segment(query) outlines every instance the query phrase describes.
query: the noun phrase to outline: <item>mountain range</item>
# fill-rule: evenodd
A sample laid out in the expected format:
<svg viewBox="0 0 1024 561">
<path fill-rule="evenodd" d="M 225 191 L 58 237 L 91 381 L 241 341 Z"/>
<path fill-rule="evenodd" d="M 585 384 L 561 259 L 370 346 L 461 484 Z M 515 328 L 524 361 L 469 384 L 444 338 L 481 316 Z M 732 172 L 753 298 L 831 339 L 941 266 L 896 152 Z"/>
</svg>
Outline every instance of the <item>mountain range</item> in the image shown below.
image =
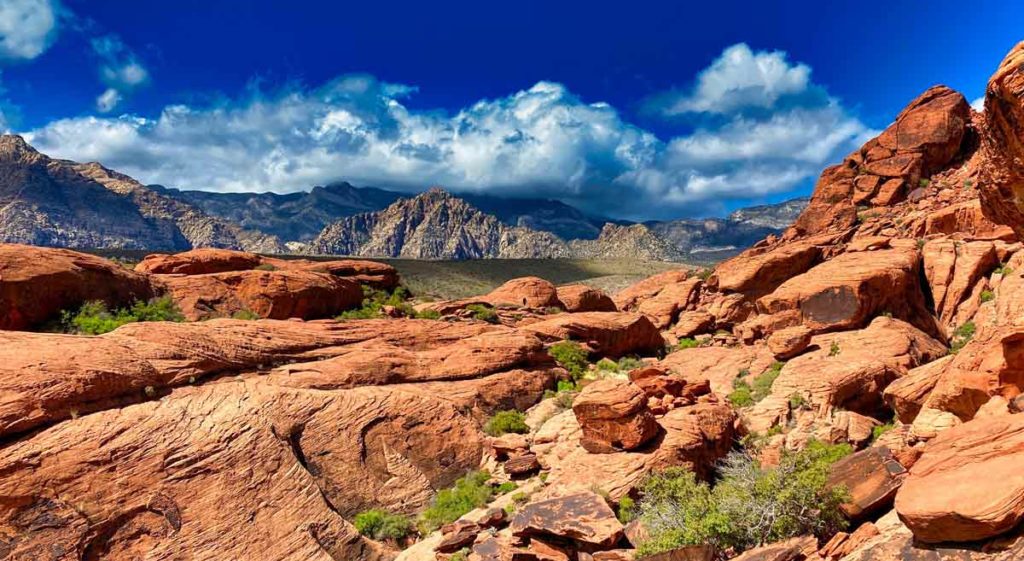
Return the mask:
<svg viewBox="0 0 1024 561">
<path fill-rule="evenodd" d="M 725 218 L 634 223 L 590 216 L 563 202 L 544 199 L 512 199 L 480 194 L 453 194 L 438 188 L 413 196 L 387 190 L 338 182 L 298 193 L 217 193 L 148 185 L 96 163 L 79 163 L 51 158 L 35 150 L 19 136 L 0 135 L 0 241 L 76 248 L 178 251 L 201 246 L 239 249 L 263 253 L 315 253 L 429 259 L 523 258 L 635 258 L 676 261 L 695 259 L 711 260 L 734 254 L 760 239 L 787 227 L 807 204 L 807 198 L 739 210 Z"/>
</svg>

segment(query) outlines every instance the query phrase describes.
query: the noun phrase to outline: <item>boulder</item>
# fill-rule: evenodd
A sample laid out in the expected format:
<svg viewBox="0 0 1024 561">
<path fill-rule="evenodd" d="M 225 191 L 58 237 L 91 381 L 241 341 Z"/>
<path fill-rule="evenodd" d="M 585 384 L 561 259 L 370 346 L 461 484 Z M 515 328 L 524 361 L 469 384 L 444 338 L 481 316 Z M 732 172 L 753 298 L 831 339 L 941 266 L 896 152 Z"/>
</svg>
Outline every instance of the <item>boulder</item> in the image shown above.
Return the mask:
<svg viewBox="0 0 1024 561">
<path fill-rule="evenodd" d="M 658 351 L 664 347 L 664 340 L 659 331 L 646 316 L 634 313 L 612 312 L 585 312 L 570 314 L 558 314 L 546 319 L 521 327 L 525 331 L 535 333 L 546 341 L 555 342 L 568 339 L 578 341 L 589 347 L 592 352 L 605 356 L 617 357 L 629 354 L 642 354 Z"/>
<path fill-rule="evenodd" d="M 128 306 L 135 300 L 147 300 L 155 294 L 146 276 L 131 271 L 111 261 L 94 256 L 73 251 L 12 244 L 0 244 L 0 330 L 20 330 L 35 327 L 49 320 L 58 319 L 61 312 L 77 310 L 84 302 L 101 300 L 111 307 Z"/>
<path fill-rule="evenodd" d="M 680 313 L 677 323 L 671 328 L 671 334 L 678 338 L 691 338 L 697 335 L 710 332 L 715 327 L 715 316 L 704 310 L 695 310 Z"/>
<path fill-rule="evenodd" d="M 686 281 L 690 274 L 687 270 L 680 269 L 662 272 L 637 282 L 614 295 L 614 302 L 620 311 L 635 311 L 642 302 L 654 297 L 667 286 Z"/>
<path fill-rule="evenodd" d="M 767 342 L 768 347 L 778 360 L 788 360 L 796 356 L 805 350 L 810 345 L 813 332 L 810 328 L 800 325 L 782 329 L 775 331 L 768 337 Z"/>
<path fill-rule="evenodd" d="M 263 263 L 275 266 L 279 269 L 296 269 L 329 274 L 333 276 L 345 278 L 380 290 L 391 291 L 398 287 L 400 283 L 400 278 L 396 269 L 390 265 L 373 261 L 349 259 L 340 260 L 320 261 L 263 258 Z"/>
<path fill-rule="evenodd" d="M 642 390 L 648 397 L 661 398 L 667 396 L 674 397 L 682 397 L 690 403 L 694 402 L 699 396 L 708 394 L 711 390 L 709 381 L 705 379 L 688 380 L 673 375 L 665 369 L 657 366 L 647 366 L 630 371 L 628 375 L 630 381 Z"/>
<path fill-rule="evenodd" d="M 639 387 L 627 381 L 610 378 L 593 382 L 584 387 L 573 403 L 573 411 L 583 431 L 582 446 L 592 453 L 609 453 L 618 450 L 632 450 L 640 447 L 657 435 L 659 428 L 653 416 L 647 407 L 647 396 Z"/>
<path fill-rule="evenodd" d="M 507 475 L 514 477 L 520 477 L 525 476 L 536 471 L 541 467 L 538 461 L 536 454 L 529 452 L 513 455 L 504 463 L 504 470 Z"/>
<path fill-rule="evenodd" d="M 520 509 L 513 518 L 510 525 L 513 536 L 528 538 L 553 538 L 567 540 L 588 546 L 608 547 L 617 543 L 622 536 L 623 527 L 602 497 L 592 492 L 581 492 L 565 496 L 531 502 Z"/>
<path fill-rule="evenodd" d="M 985 178 L 979 184 L 983 212 L 994 221 L 1012 227 L 1020 238 L 1024 236 L 1024 162 L 1024 101 L 1020 93 L 1024 87 L 1024 42 L 1020 42 L 1010 51 L 989 81 L 985 96 L 985 125 L 981 135 L 983 148 L 988 164 L 984 169 Z"/>
<path fill-rule="evenodd" d="M 769 368 L 775 360 L 772 354 L 763 346 L 744 346 L 730 347 L 712 346 L 683 349 L 671 353 L 657 363 L 657 366 L 689 382 L 708 379 L 713 392 L 723 397 L 734 391 L 733 383 L 741 372 L 759 373 Z"/>
<path fill-rule="evenodd" d="M 828 479 L 828 486 L 842 486 L 849 494 L 849 500 L 840 507 L 849 520 L 861 520 L 884 511 L 891 507 L 896 493 L 906 476 L 907 470 L 895 459 L 889 448 L 876 446 L 859 451 L 840 460 L 832 466 Z"/>
<path fill-rule="evenodd" d="M 653 324 L 660 329 L 665 329 L 677 320 L 681 311 L 690 308 L 696 304 L 703 283 L 700 279 L 692 278 L 667 285 L 655 295 L 640 301 L 636 307 L 636 311 L 650 318 Z"/>
<path fill-rule="evenodd" d="M 233 250 L 210 248 L 201 248 L 174 254 L 154 254 L 148 255 L 134 267 L 137 272 L 149 274 L 179 274 L 188 275 L 207 274 L 248 270 L 253 269 L 262 264 L 262 258 L 256 254 Z"/>
<path fill-rule="evenodd" d="M 712 561 L 715 557 L 716 549 L 709 545 L 696 545 L 683 547 L 643 557 L 647 561 Z"/>
<path fill-rule="evenodd" d="M 817 333 L 845 329 L 854 329 L 864 326 L 873 318 L 884 313 L 909 322 L 932 336 L 941 337 L 942 332 L 928 310 L 919 284 L 920 258 L 912 242 L 893 249 L 842 254 L 786 281 L 770 294 L 758 300 L 758 310 L 763 313 L 774 314 L 794 310 L 799 311 L 803 324 Z"/>
<path fill-rule="evenodd" d="M 968 298 L 977 282 L 999 264 L 995 245 L 989 241 L 960 242 L 948 239 L 927 241 L 923 249 L 924 272 L 931 291 L 931 299 L 940 320 L 947 326 L 953 326 L 960 305 Z"/>
<path fill-rule="evenodd" d="M 247 311 L 268 319 L 285 319 L 289 318 L 312 319 L 330 317 L 361 305 L 363 294 L 360 285 L 354 281 L 327 274 L 296 270 L 250 270 L 186 276 L 160 276 L 157 281 L 168 293 L 189 321 L 198 321 L 218 317 L 230 317 L 235 314 Z"/>
<path fill-rule="evenodd" d="M 742 293 L 754 298 L 771 292 L 788 279 L 807 271 L 822 260 L 824 254 L 823 247 L 836 242 L 836 236 L 825 236 L 788 243 L 783 243 L 773 246 L 754 247 L 729 260 L 718 265 L 713 276 L 709 280 L 709 284 L 720 291 Z"/>
<path fill-rule="evenodd" d="M 613 300 L 601 290 L 581 284 L 561 286 L 557 288 L 557 298 L 564 306 L 566 311 L 574 313 L 579 312 L 611 312 L 618 311 Z"/>
<path fill-rule="evenodd" d="M 1024 458 L 1024 415 L 1007 415 L 975 420 L 946 430 L 929 443 L 924 453 L 913 467 L 896 496 L 895 507 L 901 519 L 919 541 L 928 543 L 976 541 L 996 536 L 1015 528 L 1024 516 L 1024 478 L 1019 467 Z"/>
<path fill-rule="evenodd" d="M 557 290 L 553 284 L 543 279 L 536 277 L 523 277 L 510 280 L 479 299 L 495 306 L 508 306 L 533 308 L 562 307 L 557 294 Z"/>
<path fill-rule="evenodd" d="M 810 559 L 810 555 L 817 549 L 817 540 L 812 536 L 803 536 L 749 550 L 734 558 L 733 561 L 800 561 Z"/>
<path fill-rule="evenodd" d="M 912 423 L 922 408 L 949 363 L 954 357 L 950 355 L 922 365 L 912 369 L 904 376 L 894 381 L 885 388 L 883 396 L 887 404 L 895 411 L 897 419 L 904 423 Z"/>
</svg>

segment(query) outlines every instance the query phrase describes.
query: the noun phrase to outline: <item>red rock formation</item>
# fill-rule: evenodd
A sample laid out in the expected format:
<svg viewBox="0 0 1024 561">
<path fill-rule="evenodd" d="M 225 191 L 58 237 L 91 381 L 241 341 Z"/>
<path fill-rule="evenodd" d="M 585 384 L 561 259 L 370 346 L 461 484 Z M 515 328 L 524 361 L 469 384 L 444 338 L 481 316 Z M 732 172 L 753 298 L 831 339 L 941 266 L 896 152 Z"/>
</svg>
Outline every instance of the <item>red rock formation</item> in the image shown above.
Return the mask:
<svg viewBox="0 0 1024 561">
<path fill-rule="evenodd" d="M 136 272 L 151 274 L 182 274 L 187 275 L 206 274 L 247 270 L 252 269 L 260 265 L 262 260 L 260 256 L 252 253 L 231 250 L 210 248 L 200 248 L 175 254 L 154 254 L 146 256 L 135 268 Z"/>
<path fill-rule="evenodd" d="M 114 307 L 130 305 L 133 300 L 147 300 L 154 295 L 148 278 L 105 259 L 64 249 L 54 249 L 12 244 L 0 244 L 0 330 L 17 330 L 35 327 L 48 320 L 57 319 L 63 310 L 73 311 L 87 301 L 100 300 Z"/>
<path fill-rule="evenodd" d="M 657 434 L 659 427 L 647 406 L 647 396 L 643 390 L 628 381 L 616 379 L 604 379 L 588 384 L 573 402 L 573 411 L 583 431 L 581 446 L 593 453 L 609 453 L 618 450 L 630 450 L 638 448 L 648 442 Z"/>
<path fill-rule="evenodd" d="M 601 290 L 581 284 L 576 284 L 557 287 L 557 299 L 565 306 L 566 311 L 574 313 L 579 312 L 611 312 L 618 311 L 613 300 Z"/>
<path fill-rule="evenodd" d="M 998 223 L 1011 225 L 1020 237 L 1024 237 L 1024 157 L 1024 79 L 1024 42 L 1020 42 L 1010 51 L 988 83 L 985 99 L 985 117 L 986 127 L 982 136 L 983 149 L 990 163 L 985 169 L 984 180 L 979 186 L 985 214 Z"/>
<path fill-rule="evenodd" d="M 558 298 L 557 289 L 548 281 L 535 277 L 523 277 L 508 281 L 479 299 L 495 306 L 500 306 L 504 305 L 520 307 L 538 308 L 553 307 L 561 307 L 561 303 Z"/>
<path fill-rule="evenodd" d="M 601 355 L 617 357 L 633 353 L 645 353 L 659 350 L 664 347 L 664 340 L 655 326 L 644 316 L 632 313 L 610 312 L 588 312 L 572 314 L 558 314 L 548 319 L 526 325 L 522 329 L 536 334 L 546 341 L 553 342 L 569 339 L 578 341 L 589 347 L 592 351 Z"/>
</svg>

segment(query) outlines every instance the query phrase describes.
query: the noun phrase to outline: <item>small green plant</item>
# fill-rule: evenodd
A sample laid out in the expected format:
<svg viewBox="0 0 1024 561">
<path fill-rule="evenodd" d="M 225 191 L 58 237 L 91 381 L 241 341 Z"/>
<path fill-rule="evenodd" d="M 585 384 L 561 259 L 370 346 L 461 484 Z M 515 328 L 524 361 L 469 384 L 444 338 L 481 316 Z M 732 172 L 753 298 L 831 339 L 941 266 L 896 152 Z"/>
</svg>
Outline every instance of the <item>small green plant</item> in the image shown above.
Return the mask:
<svg viewBox="0 0 1024 561">
<path fill-rule="evenodd" d="M 920 180 L 919 178 L 919 187 L 924 188 L 928 187 L 931 183 L 929 179 L 925 178 L 921 178 Z"/>
<path fill-rule="evenodd" d="M 734 381 L 733 385 L 734 389 L 727 397 L 730 402 L 736 407 L 742 408 L 752 406 L 755 402 L 752 396 L 751 386 L 741 377 L 737 377 Z"/>
<path fill-rule="evenodd" d="M 500 484 L 496 489 L 496 494 L 505 494 L 516 490 L 519 486 L 514 482 L 511 481 Z"/>
<path fill-rule="evenodd" d="M 484 426 L 484 432 L 491 436 L 500 436 L 507 433 L 513 433 L 524 434 L 529 432 L 529 428 L 525 422 L 525 417 L 522 412 L 514 410 L 506 410 L 498 412 L 488 420 Z"/>
<path fill-rule="evenodd" d="M 681 338 L 676 348 L 679 350 L 694 348 L 698 347 L 698 342 L 693 338 L 686 337 L 688 338 Z"/>
<path fill-rule="evenodd" d="M 489 323 L 496 324 L 499 322 L 499 318 L 494 309 L 482 304 L 470 304 L 465 309 L 470 312 L 472 317 L 477 320 Z"/>
<path fill-rule="evenodd" d="M 982 303 L 986 303 L 995 299 L 995 293 L 990 290 L 983 290 L 980 295 L 980 299 Z"/>
<path fill-rule="evenodd" d="M 516 510 L 516 506 L 515 503 L 507 503 L 503 509 L 506 514 L 510 516 L 514 514 Z"/>
<path fill-rule="evenodd" d="M 540 480 L 542 483 L 546 483 L 549 475 L 547 472 L 543 472 L 538 476 Z"/>
<path fill-rule="evenodd" d="M 776 379 L 780 374 L 784 364 L 783 362 L 775 362 L 764 372 L 754 380 L 751 386 L 751 396 L 755 402 L 759 402 L 770 394 L 772 385 Z"/>
<path fill-rule="evenodd" d="M 595 368 L 599 371 L 604 372 L 614 372 L 618 371 L 618 364 L 614 361 L 606 357 L 600 360 L 595 364 Z"/>
<path fill-rule="evenodd" d="M 415 312 L 415 318 L 420 319 L 437 320 L 441 318 L 441 314 L 437 310 L 427 309 L 426 310 Z"/>
<path fill-rule="evenodd" d="M 243 309 L 236 312 L 232 315 L 232 318 L 238 320 L 257 320 L 261 319 L 259 314 L 247 309 Z"/>
<path fill-rule="evenodd" d="M 489 502 L 493 496 L 494 489 L 486 484 L 491 475 L 485 471 L 476 471 L 470 473 L 458 480 L 452 488 L 439 491 L 431 505 L 420 514 L 417 522 L 417 526 L 421 534 L 425 536 L 444 525 L 454 521 L 475 508 L 483 506 Z"/>
<path fill-rule="evenodd" d="M 562 367 L 566 369 L 575 380 L 579 380 L 585 375 L 589 365 L 587 360 L 588 354 L 586 350 L 578 343 L 569 340 L 566 340 L 553 344 L 548 350 L 549 355 Z"/>
<path fill-rule="evenodd" d="M 448 561 L 467 561 L 470 551 L 468 548 L 463 548 L 450 556 Z M 506 512 L 511 515 L 514 511 L 514 506 L 510 512 L 506 506 Z M 513 505 L 509 505 L 510 507 Z"/>
<path fill-rule="evenodd" d="M 803 408 L 807 405 L 807 401 L 805 397 L 801 394 L 797 392 L 792 394 L 789 399 L 790 408 L 794 410 Z"/>
<path fill-rule="evenodd" d="M 1012 269 L 1005 263 L 999 265 L 996 269 L 993 270 L 993 274 L 998 274 L 1005 277 L 1012 273 Z"/>
<path fill-rule="evenodd" d="M 967 189 L 971 189 L 973 186 L 973 182 L 969 179 L 965 179 L 963 183 L 964 188 Z"/>
<path fill-rule="evenodd" d="M 412 524 L 406 517 L 388 512 L 381 509 L 372 509 L 359 513 L 354 517 L 353 524 L 361 535 L 377 540 L 388 540 L 397 541 L 408 535 L 412 528 Z"/>
<path fill-rule="evenodd" d="M 952 339 L 951 340 L 950 353 L 955 354 L 965 346 L 973 337 L 976 331 L 975 323 L 968 321 L 954 330 Z"/>
<path fill-rule="evenodd" d="M 554 315 L 564 313 L 562 312 L 566 311 L 559 307 L 554 306 L 551 306 L 544 308 L 543 313 L 546 315 Z"/>
<path fill-rule="evenodd" d="M 715 270 L 716 269 L 708 267 L 709 268 L 703 268 L 699 270 L 695 275 L 703 281 L 707 282 L 710 277 L 714 274 Z"/>
<path fill-rule="evenodd" d="M 383 306 L 390 306 L 396 308 L 403 316 L 415 317 L 416 313 L 412 306 L 407 302 L 408 292 L 404 287 L 398 287 L 391 293 L 364 285 L 362 288 L 364 297 L 360 308 L 343 312 L 335 318 L 339 320 L 368 319 L 383 317 Z"/>
<path fill-rule="evenodd" d="M 873 427 L 872 432 L 872 440 L 877 441 L 881 436 L 895 428 L 893 421 L 888 423 L 884 424 Z"/>
<path fill-rule="evenodd" d="M 264 263 L 259 265 L 254 268 L 255 270 L 266 271 L 275 271 L 278 269 L 275 265 L 268 263 Z"/>
<path fill-rule="evenodd" d="M 181 322 L 186 320 L 173 300 L 169 296 L 152 299 L 147 302 L 136 301 L 128 308 L 121 308 L 111 312 L 103 301 L 85 302 L 77 312 L 64 311 L 61 315 L 61 324 L 65 332 L 92 335 L 97 335 L 109 332 L 127 323 L 154 321 L 164 321 Z"/>
<path fill-rule="evenodd" d="M 617 517 L 622 524 L 627 524 L 633 520 L 636 516 L 636 503 L 631 497 L 625 496 L 619 500 L 617 511 Z"/>
<path fill-rule="evenodd" d="M 519 492 L 511 495 L 511 500 L 516 504 L 523 504 L 529 500 L 529 495 L 523 492 Z"/>
<path fill-rule="evenodd" d="M 617 370 L 620 372 L 628 372 L 644 366 L 644 362 L 636 357 L 629 356 L 620 358 L 617 364 Z"/>
<path fill-rule="evenodd" d="M 922 239 L 917 239 L 916 244 L 917 249 L 919 250 L 923 249 L 926 244 L 926 240 Z"/>
<path fill-rule="evenodd" d="M 840 347 L 837 341 L 833 340 L 830 345 L 829 356 L 832 357 L 839 355 L 841 351 Z"/>
</svg>

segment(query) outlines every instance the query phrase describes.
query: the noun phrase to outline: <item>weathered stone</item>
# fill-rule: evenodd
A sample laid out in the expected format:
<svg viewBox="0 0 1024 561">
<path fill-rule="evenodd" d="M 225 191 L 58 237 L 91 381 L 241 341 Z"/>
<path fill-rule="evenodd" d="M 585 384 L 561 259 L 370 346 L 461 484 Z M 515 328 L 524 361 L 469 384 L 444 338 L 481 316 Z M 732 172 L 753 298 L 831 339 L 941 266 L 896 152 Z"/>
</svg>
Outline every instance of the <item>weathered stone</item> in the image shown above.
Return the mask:
<svg viewBox="0 0 1024 561">
<path fill-rule="evenodd" d="M 608 453 L 617 450 L 630 450 L 638 448 L 652 439 L 658 432 L 659 428 L 646 404 L 646 394 L 637 386 L 627 381 L 609 378 L 588 384 L 573 402 L 573 411 L 583 431 L 582 445 L 589 451 L 596 453 Z"/>
<path fill-rule="evenodd" d="M 828 480 L 829 486 L 842 486 L 849 494 L 849 500 L 841 506 L 843 512 L 850 520 L 861 520 L 891 507 L 895 495 L 906 475 L 906 470 L 894 457 L 888 448 L 875 446 L 855 453 L 840 460 L 832 466 Z"/>
<path fill-rule="evenodd" d="M 568 312 L 612 312 L 617 311 L 614 301 L 601 290 L 582 284 L 576 284 L 557 287 L 557 297 Z"/>
<path fill-rule="evenodd" d="M 510 527 L 513 535 L 521 537 L 550 537 L 566 539 L 586 545 L 608 547 L 614 545 L 622 536 L 623 527 L 605 501 L 594 492 L 581 492 L 565 496 L 528 503 L 517 512 L 513 518 Z"/>
</svg>

